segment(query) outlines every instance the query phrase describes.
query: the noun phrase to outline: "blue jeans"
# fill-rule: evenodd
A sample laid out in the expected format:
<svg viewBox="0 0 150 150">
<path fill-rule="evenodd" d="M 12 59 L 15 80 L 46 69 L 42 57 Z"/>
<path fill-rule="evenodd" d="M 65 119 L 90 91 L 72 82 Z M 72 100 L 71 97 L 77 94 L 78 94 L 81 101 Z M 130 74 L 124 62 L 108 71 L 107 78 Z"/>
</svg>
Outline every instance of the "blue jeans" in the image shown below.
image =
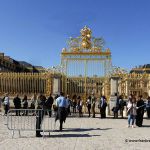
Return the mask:
<svg viewBox="0 0 150 150">
<path fill-rule="evenodd" d="M 133 124 L 131 125 L 134 125 L 135 121 L 135 115 L 131 114 L 129 114 L 128 117 L 128 125 L 130 125 L 130 122 Z M 131 120 L 132 120 L 132 122 L 131 121 Z"/>
</svg>

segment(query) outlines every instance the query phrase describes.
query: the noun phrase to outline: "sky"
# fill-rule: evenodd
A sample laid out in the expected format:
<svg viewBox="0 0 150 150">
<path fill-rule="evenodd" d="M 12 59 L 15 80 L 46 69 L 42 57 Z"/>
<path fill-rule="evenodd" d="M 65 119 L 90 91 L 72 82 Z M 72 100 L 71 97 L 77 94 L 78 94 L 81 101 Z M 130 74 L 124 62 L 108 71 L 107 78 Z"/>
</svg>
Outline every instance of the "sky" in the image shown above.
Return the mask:
<svg viewBox="0 0 150 150">
<path fill-rule="evenodd" d="M 105 47 L 110 49 L 112 54 L 112 64 L 126 69 L 130 69 L 136 66 L 150 63 L 150 14 L 150 0 L 73 0 L 4 0 L 0 0 L 0 52 L 4 52 L 7 55 L 17 60 L 26 61 L 34 65 L 48 67 L 59 65 L 61 59 L 60 55 L 62 48 L 67 47 L 67 41 L 69 37 L 76 37 L 80 35 L 80 31 L 86 24 L 92 31 L 92 36 L 97 37 L 103 37 L 105 41 Z"/>
</svg>

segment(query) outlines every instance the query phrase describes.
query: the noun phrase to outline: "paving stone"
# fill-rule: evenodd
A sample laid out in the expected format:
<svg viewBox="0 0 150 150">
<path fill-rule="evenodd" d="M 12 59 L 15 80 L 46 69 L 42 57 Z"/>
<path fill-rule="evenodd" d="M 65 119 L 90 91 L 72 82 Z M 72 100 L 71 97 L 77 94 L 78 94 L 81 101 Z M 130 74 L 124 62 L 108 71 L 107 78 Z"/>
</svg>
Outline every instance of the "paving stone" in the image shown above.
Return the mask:
<svg viewBox="0 0 150 150">
<path fill-rule="evenodd" d="M 2 115 L 0 115 L 0 150 L 9 150 L 7 149 L 16 150 L 72 150 L 112 150 L 146 150 L 150 149 L 150 142 L 132 142 L 128 140 L 150 140 L 150 120 L 144 118 L 143 125 L 145 126 L 138 128 L 140 127 L 132 128 L 127 128 L 127 119 L 114 119 L 110 117 L 105 119 L 100 119 L 98 113 L 95 118 L 91 118 L 85 117 L 81 118 L 77 117 L 68 117 L 65 124 L 64 123 L 64 128 L 62 132 L 51 132 L 49 137 L 47 132 L 44 139 L 35 137 L 35 132 L 23 131 L 21 133 L 21 138 L 19 138 L 18 132 L 15 132 L 15 136 L 12 140 L 11 131 L 7 129 L 7 126 L 5 125 L 6 121 Z M 56 129 L 59 129 L 59 122 L 56 123 Z"/>
</svg>

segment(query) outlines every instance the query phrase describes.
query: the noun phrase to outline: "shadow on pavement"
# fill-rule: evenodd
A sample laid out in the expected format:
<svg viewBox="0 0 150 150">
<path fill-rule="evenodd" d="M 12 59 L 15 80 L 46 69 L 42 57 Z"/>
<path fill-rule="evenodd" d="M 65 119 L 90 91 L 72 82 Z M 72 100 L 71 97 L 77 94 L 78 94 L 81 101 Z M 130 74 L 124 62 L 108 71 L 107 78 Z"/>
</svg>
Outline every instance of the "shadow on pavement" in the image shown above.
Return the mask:
<svg viewBox="0 0 150 150">
<path fill-rule="evenodd" d="M 142 125 L 142 127 L 150 127 L 150 125 Z"/>
<path fill-rule="evenodd" d="M 56 132 L 61 133 L 56 135 L 50 134 L 50 137 L 49 135 L 45 135 L 44 137 L 55 138 L 60 138 L 58 137 L 62 138 L 61 137 L 65 138 L 72 137 L 87 137 L 98 136 L 102 136 L 97 134 L 96 135 L 86 134 L 80 134 L 76 133 L 76 134 L 71 133 L 69 134 L 65 132 L 82 132 L 94 130 L 100 130 L 98 131 L 103 130 L 108 130 L 113 128 L 102 128 L 104 129 L 98 128 L 93 129 L 95 128 L 70 128 L 68 129 L 62 129 L 64 130 L 60 132 L 59 130 L 53 132 Z"/>
<path fill-rule="evenodd" d="M 109 130 L 113 128 L 68 128 L 70 129 L 65 129 L 62 131 L 67 132 L 81 132 L 95 130 Z"/>
<path fill-rule="evenodd" d="M 92 137 L 94 135 L 84 134 L 60 134 L 56 135 L 52 135 L 48 136 L 50 135 L 45 135 L 45 137 L 54 138 L 62 138 L 75 137 Z M 99 136 L 101 135 L 97 135 L 95 136 Z"/>
<path fill-rule="evenodd" d="M 57 134 L 53 135 L 53 134 L 48 135 L 44 135 L 44 138 L 63 138 L 76 137 L 84 137 L 82 138 L 86 137 L 90 137 L 94 136 L 97 137 L 102 135 L 96 135 L 82 134 L 65 134 L 61 132 L 61 134 Z M 21 136 L 20 138 L 38 138 L 34 136 L 27 137 L 29 136 Z M 19 138 L 14 138 L 14 139 L 18 139 Z M 41 138 L 42 138 L 42 137 L 41 136 Z"/>
</svg>

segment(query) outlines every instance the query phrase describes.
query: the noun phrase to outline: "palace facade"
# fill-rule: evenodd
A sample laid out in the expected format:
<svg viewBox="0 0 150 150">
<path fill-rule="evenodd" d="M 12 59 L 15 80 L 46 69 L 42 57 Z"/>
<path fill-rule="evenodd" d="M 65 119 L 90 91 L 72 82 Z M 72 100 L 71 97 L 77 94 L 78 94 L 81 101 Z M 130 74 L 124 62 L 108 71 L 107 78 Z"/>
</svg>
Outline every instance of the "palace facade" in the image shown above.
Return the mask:
<svg viewBox="0 0 150 150">
<path fill-rule="evenodd" d="M 18 61 L 8 56 L 4 55 L 4 53 L 0 52 L 0 72 L 18 72 L 16 73 L 23 72 L 27 72 L 34 73 L 45 72 L 45 69 L 43 67 L 39 66 L 34 66 L 24 61 Z"/>
</svg>

